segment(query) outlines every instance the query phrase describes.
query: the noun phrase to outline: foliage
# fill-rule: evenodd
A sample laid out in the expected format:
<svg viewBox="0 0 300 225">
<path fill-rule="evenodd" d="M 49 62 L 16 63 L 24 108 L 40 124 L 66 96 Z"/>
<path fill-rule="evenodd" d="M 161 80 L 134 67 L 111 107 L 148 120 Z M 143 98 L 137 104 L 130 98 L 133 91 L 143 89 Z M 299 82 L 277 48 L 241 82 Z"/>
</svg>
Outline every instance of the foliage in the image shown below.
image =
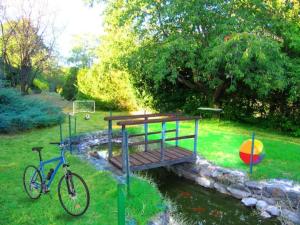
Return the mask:
<svg viewBox="0 0 300 225">
<path fill-rule="evenodd" d="M 2 1 L 0 8 L 0 39 L 1 55 L 4 65 L 3 69 L 5 77 L 10 80 L 13 87 L 20 86 L 22 94 L 28 94 L 31 87 L 36 76 L 44 70 L 48 60 L 53 57 L 52 53 L 53 51 L 55 38 L 54 25 L 53 27 L 54 19 L 53 12 L 49 13 L 47 11 L 48 9 L 46 1 L 21 0 L 16 2 L 12 1 Z"/>
<path fill-rule="evenodd" d="M 90 70 L 84 69 L 80 70 L 78 74 L 78 98 L 88 99 L 92 99 L 96 101 L 96 107 L 99 108 L 109 110 L 133 110 L 137 108 L 137 104 L 135 98 L 134 91 L 129 81 L 128 74 L 125 72 L 114 70 L 105 73 L 101 67 L 102 66 L 94 66 Z"/>
<path fill-rule="evenodd" d="M 1 88 L 0 91 L 0 133 L 12 133 L 18 131 L 28 130 L 34 128 L 46 127 L 55 125 L 63 121 L 64 117 L 60 109 L 54 106 L 48 102 L 40 101 L 36 99 L 32 99 L 29 97 L 24 97 L 19 93 L 13 89 Z"/>
<path fill-rule="evenodd" d="M 300 6 L 298 0 L 280 1 L 268 0 L 258 1 L 254 0 L 232 1 L 215 0 L 211 1 L 160 1 L 138 0 L 128 1 L 113 0 L 107 1 L 108 5 L 105 14 L 105 24 L 106 34 L 102 39 L 99 56 L 104 68 L 119 70 L 129 74 L 139 96 L 148 100 L 147 104 L 158 110 L 175 110 L 179 108 L 191 113 L 196 113 L 199 106 L 216 106 L 224 108 L 227 118 L 256 123 L 260 123 L 295 135 L 299 135 L 300 119 L 300 68 L 299 64 L 300 56 L 300 19 L 299 14 Z M 91 4 L 98 2 L 91 0 Z"/>
<path fill-rule="evenodd" d="M 77 75 L 79 70 L 80 69 L 76 67 L 72 67 L 68 69 L 67 68 L 66 75 L 66 80 L 63 86 L 63 90 L 62 90 L 61 94 L 65 99 L 69 100 L 73 100 L 76 98 L 78 90 L 77 85 Z"/>
<path fill-rule="evenodd" d="M 74 44 L 72 49 L 71 50 L 71 55 L 67 60 L 69 64 L 73 67 L 82 68 L 90 68 L 94 62 L 96 57 L 95 49 L 98 43 L 96 38 L 90 35 L 86 34 L 87 35 L 75 36 L 74 39 Z"/>
</svg>

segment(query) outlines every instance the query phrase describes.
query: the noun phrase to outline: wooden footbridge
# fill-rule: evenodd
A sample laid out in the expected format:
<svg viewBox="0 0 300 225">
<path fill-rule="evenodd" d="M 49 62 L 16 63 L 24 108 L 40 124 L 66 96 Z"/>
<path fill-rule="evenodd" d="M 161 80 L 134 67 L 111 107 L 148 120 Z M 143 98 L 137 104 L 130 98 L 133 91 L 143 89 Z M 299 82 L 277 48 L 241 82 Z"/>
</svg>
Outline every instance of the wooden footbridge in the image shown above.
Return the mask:
<svg viewBox="0 0 300 225">
<path fill-rule="evenodd" d="M 167 113 L 163 114 L 160 113 L 156 114 L 148 114 L 124 116 L 109 116 L 104 118 L 108 123 L 108 158 L 110 163 L 121 170 L 129 176 L 130 172 L 160 167 L 168 166 L 180 163 L 189 162 L 194 162 L 196 158 L 197 152 L 198 126 L 200 117 L 189 117 L 178 114 Z M 195 129 L 192 135 L 179 136 L 179 121 L 190 121 L 195 120 Z M 112 140 L 115 138 L 122 138 L 122 151 L 121 155 L 113 156 L 112 151 Z M 194 139 L 194 148 L 192 152 L 183 148 L 179 147 L 179 140 L 183 139 Z M 128 134 L 127 128 L 128 126 L 144 125 L 144 133 L 136 134 Z M 153 123 L 161 123 L 162 127 L 161 131 L 148 132 L 148 125 Z M 113 132 L 112 125 L 114 120 L 121 129 L 122 136 L 113 137 Z M 141 152 L 129 153 L 129 146 L 143 146 L 143 151 Z M 176 122 L 176 128 L 168 130 L 166 128 L 166 122 Z M 149 140 L 149 135 L 153 135 L 156 134 L 160 134 L 161 138 L 154 140 Z M 149 145 L 156 143 L 160 144 L 160 148 L 150 150 Z M 142 137 L 142 140 L 134 142 L 128 140 L 133 137 Z M 166 138 L 166 133 L 175 133 L 175 137 L 170 138 Z M 169 141 L 175 141 L 175 146 L 165 144 Z"/>
</svg>

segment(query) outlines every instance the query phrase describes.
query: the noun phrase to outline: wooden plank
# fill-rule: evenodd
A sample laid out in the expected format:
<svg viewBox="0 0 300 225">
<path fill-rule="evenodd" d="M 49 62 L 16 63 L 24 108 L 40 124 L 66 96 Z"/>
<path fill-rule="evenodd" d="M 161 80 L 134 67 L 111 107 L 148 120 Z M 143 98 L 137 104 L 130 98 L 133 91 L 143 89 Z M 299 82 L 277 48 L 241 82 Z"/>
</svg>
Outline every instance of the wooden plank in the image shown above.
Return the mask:
<svg viewBox="0 0 300 225">
<path fill-rule="evenodd" d="M 185 135 L 187 136 L 182 136 L 170 138 L 166 138 L 165 141 L 171 141 L 185 139 L 193 138 L 196 136 L 194 135 Z"/>
<path fill-rule="evenodd" d="M 141 165 L 144 163 L 140 161 L 135 159 L 136 158 L 131 157 L 130 153 L 129 156 L 129 161 L 131 165 Z"/>
<path fill-rule="evenodd" d="M 181 151 L 184 152 L 189 153 L 187 154 L 192 154 L 192 151 L 189 150 L 181 147 L 176 147 L 176 149 Z"/>
<path fill-rule="evenodd" d="M 174 160 L 168 160 L 162 161 L 158 163 L 146 164 L 140 166 L 132 167 L 131 168 L 132 171 L 137 171 L 150 169 L 160 167 L 168 166 L 181 163 L 190 162 L 195 162 L 195 159 L 192 157 L 184 157 L 186 158 L 182 158 Z"/>
<path fill-rule="evenodd" d="M 165 150 L 167 151 L 165 151 L 165 156 L 167 156 L 173 159 L 176 159 L 181 158 L 181 155 L 179 156 L 170 151 Z"/>
<path fill-rule="evenodd" d="M 147 142 L 143 141 L 141 141 L 137 142 L 129 143 L 129 146 L 134 146 L 143 145 Z M 162 141 L 159 139 L 157 140 L 152 140 L 148 141 L 148 144 L 159 143 Z"/>
<path fill-rule="evenodd" d="M 113 157 L 109 159 L 110 162 L 117 167 L 121 169 L 122 169 L 122 165 L 121 162 L 120 162 L 115 158 Z"/>
<path fill-rule="evenodd" d="M 130 137 L 134 137 L 145 136 L 145 133 L 140 133 L 142 134 L 134 134 L 128 136 Z M 148 132 L 148 135 L 159 134 L 162 132 L 160 131 L 157 131 L 153 132 Z M 176 132 L 176 129 L 171 129 L 173 130 L 166 130 L 166 133 L 175 132 Z"/>
<path fill-rule="evenodd" d="M 154 150 L 153 151 L 149 151 L 149 152 L 159 158 L 160 161 L 160 151 Z M 165 156 L 165 160 L 171 160 L 174 159 L 169 156 Z"/>
<path fill-rule="evenodd" d="M 146 158 L 135 153 L 130 155 L 132 156 L 130 157 L 134 158 L 139 161 L 143 162 L 143 164 L 148 164 L 152 162 Z"/>
<path fill-rule="evenodd" d="M 183 136 L 171 138 L 166 138 L 165 141 L 170 141 L 184 139 L 193 138 L 196 136 L 192 135 L 185 135 L 187 136 Z M 143 141 L 141 141 L 137 142 L 129 143 L 129 146 L 134 146 L 143 145 L 147 142 Z M 161 143 L 162 139 L 157 139 L 155 140 L 150 140 L 149 139 L 148 144 L 158 143 Z"/>
<path fill-rule="evenodd" d="M 147 153 L 149 152 L 138 152 L 140 153 L 135 153 L 137 154 L 144 157 L 144 158 L 148 158 L 146 159 L 152 162 L 150 163 L 154 163 L 159 161 L 150 154 Z"/>
<path fill-rule="evenodd" d="M 106 121 L 113 120 L 125 120 L 136 119 L 143 118 L 160 117 L 175 117 L 181 115 L 180 113 L 155 113 L 151 114 L 144 114 L 132 115 L 116 116 L 108 116 L 104 117 L 105 122 Z"/>
<path fill-rule="evenodd" d="M 153 154 L 153 149 L 152 151 L 148 151 L 147 153 L 152 156 L 152 157 L 156 159 L 156 161 L 160 161 L 160 157 L 155 154 Z"/>
<path fill-rule="evenodd" d="M 158 119 L 139 120 L 125 120 L 117 122 L 117 125 L 121 126 L 125 125 L 137 125 L 147 123 L 151 123 L 168 122 L 185 121 L 195 120 L 196 119 L 200 119 L 200 116 L 195 116 L 187 117 L 183 116 L 179 116 L 177 117 L 170 117 Z"/>
<path fill-rule="evenodd" d="M 190 151 L 184 151 L 180 149 L 176 148 L 173 148 L 172 151 L 175 151 L 186 156 L 187 156 L 194 154 Z"/>
<path fill-rule="evenodd" d="M 171 154 L 175 155 L 177 158 L 181 158 L 187 156 L 183 154 L 173 150 L 167 150 L 168 153 Z"/>
</svg>

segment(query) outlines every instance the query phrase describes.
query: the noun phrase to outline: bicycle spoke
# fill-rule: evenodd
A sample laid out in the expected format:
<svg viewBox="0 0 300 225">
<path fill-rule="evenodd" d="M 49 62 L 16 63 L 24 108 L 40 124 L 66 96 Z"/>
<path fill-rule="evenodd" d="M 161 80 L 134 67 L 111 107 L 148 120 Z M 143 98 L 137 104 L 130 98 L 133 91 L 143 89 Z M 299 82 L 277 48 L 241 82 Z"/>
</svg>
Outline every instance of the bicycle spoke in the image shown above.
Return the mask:
<svg viewBox="0 0 300 225">
<path fill-rule="evenodd" d="M 63 206 L 67 212 L 73 215 L 80 215 L 85 212 L 88 206 L 89 202 L 89 194 L 87 188 L 83 182 L 78 176 L 73 174 L 72 177 L 72 184 L 70 180 L 68 184 L 67 184 L 65 178 L 64 178 L 63 182 L 59 183 L 61 184 L 59 193 L 60 195 L 60 199 Z M 68 186 L 69 184 L 70 190 L 74 192 L 69 194 L 68 190 Z"/>
</svg>

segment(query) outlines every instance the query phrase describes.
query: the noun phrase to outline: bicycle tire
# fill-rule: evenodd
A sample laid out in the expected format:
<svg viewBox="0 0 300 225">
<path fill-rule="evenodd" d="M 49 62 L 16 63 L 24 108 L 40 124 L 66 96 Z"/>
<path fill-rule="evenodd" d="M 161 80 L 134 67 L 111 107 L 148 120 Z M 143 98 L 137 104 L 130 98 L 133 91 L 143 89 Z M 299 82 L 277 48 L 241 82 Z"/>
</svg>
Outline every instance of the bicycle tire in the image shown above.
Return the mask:
<svg viewBox="0 0 300 225">
<path fill-rule="evenodd" d="M 83 178 L 77 174 L 69 171 L 70 172 L 68 172 L 72 180 L 67 180 L 69 176 L 67 175 L 62 176 L 59 182 L 58 187 L 58 192 L 59 200 L 62 206 L 67 213 L 73 216 L 80 216 L 84 214 L 87 210 L 89 206 L 90 202 L 90 196 L 88 187 Z M 78 178 L 78 181 L 82 184 L 85 191 L 85 197 L 86 197 L 84 205 L 83 210 L 82 210 L 78 212 L 72 212 L 68 207 L 62 194 L 63 191 L 62 188 L 63 181 L 67 181 L 65 182 L 66 186 L 68 192 L 69 190 L 68 184 L 69 185 L 71 184 L 67 182 L 74 182 L 74 178 L 74 177 Z M 66 197 L 69 197 L 70 199 L 74 198 L 74 196 L 70 196 L 70 193 L 68 193 Z M 78 186 L 76 183 L 77 187 L 75 187 L 73 188 L 78 188 Z M 80 193 L 76 193 L 75 196 L 77 195 Z M 74 183 L 72 185 L 74 186 Z"/>
<path fill-rule="evenodd" d="M 40 172 L 37 167 L 33 166 L 34 165 L 30 165 L 26 167 L 23 174 L 23 184 L 25 191 L 30 198 L 33 199 L 37 199 L 41 196 L 42 190 L 42 178 Z M 27 187 L 28 184 L 27 183 L 26 176 L 30 168 L 32 168 L 37 175 L 36 177 L 39 181 L 38 186 L 39 184 L 39 187 L 33 189 L 37 190 L 37 194 L 36 196 L 32 195 L 29 189 L 27 188 L 32 188 L 30 183 L 30 187 Z"/>
</svg>

